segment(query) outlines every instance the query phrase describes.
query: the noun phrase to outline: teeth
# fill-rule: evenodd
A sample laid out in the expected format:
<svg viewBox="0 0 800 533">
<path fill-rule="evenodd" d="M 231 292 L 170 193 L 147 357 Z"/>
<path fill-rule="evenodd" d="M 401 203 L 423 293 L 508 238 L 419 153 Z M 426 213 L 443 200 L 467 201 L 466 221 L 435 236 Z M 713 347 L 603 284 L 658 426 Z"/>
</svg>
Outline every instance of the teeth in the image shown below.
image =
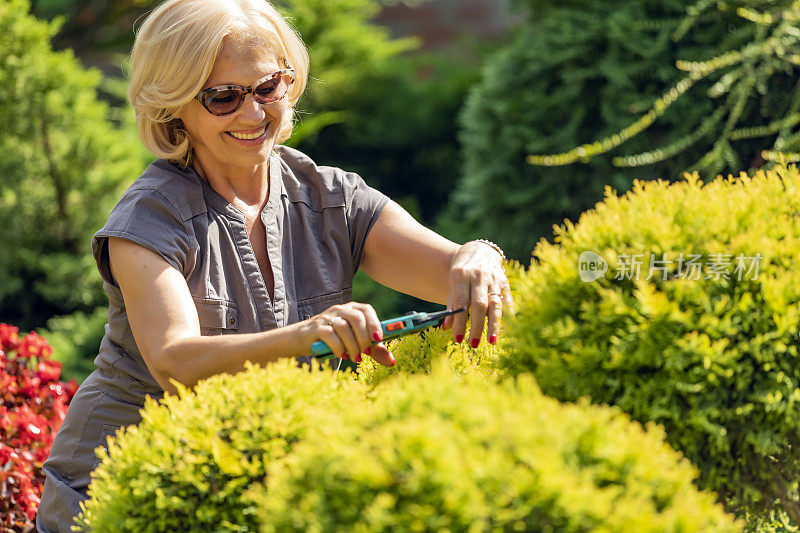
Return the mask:
<svg viewBox="0 0 800 533">
<path fill-rule="evenodd" d="M 233 132 L 229 132 L 232 136 L 238 139 L 245 140 L 250 140 L 255 139 L 263 135 L 266 130 L 266 126 L 258 131 L 254 133 L 250 134 L 244 134 Z"/>
</svg>

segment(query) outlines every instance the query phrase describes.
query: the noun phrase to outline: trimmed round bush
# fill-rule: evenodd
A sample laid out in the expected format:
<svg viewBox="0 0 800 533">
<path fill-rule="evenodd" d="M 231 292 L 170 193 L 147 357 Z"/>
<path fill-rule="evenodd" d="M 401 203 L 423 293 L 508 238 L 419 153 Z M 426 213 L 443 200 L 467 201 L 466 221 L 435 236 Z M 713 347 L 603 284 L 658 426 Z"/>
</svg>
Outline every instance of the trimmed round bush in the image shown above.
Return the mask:
<svg viewBox="0 0 800 533">
<path fill-rule="evenodd" d="M 200 382 L 192 391 L 180 387 L 178 395 L 167 395 L 161 403 L 147 400 L 141 424 L 121 429 L 109 442 L 108 452 L 98 449 L 103 460 L 93 476 L 89 489 L 90 499 L 79 519 L 83 530 L 107 532 L 152 532 L 175 531 L 195 532 L 256 530 L 255 506 L 244 497 L 245 492 L 254 482 L 263 482 L 267 466 L 288 453 L 294 444 L 303 439 L 309 429 L 338 416 L 337 412 L 364 402 L 363 388 L 346 374 L 297 369 L 291 361 L 283 360 L 264 367 L 249 365 L 247 371 L 232 375 L 222 374 Z"/>
<path fill-rule="evenodd" d="M 270 465 L 265 488 L 253 491 L 253 499 L 260 504 L 259 515 L 262 533 L 281 531 L 352 532 L 397 531 L 607 531 L 736 531 L 741 527 L 714 502 L 714 494 L 697 491 L 692 482 L 697 470 L 664 442 L 661 428 L 644 429 L 618 410 L 588 405 L 564 405 L 542 395 L 530 375 L 500 383 L 475 374 L 457 375 L 440 363 L 430 376 L 400 376 L 377 387 L 374 405 L 350 415 L 345 425 L 327 421 L 294 448 L 292 453 Z"/>
<path fill-rule="evenodd" d="M 791 487 L 800 474 L 800 361 L 797 354 L 800 335 L 800 175 L 795 167 L 779 167 L 769 171 L 718 179 L 704 186 L 694 174 L 672 185 L 663 182 L 635 183 L 633 191 L 620 198 L 608 188 L 605 200 L 581 217 L 576 225 L 567 222 L 556 231 L 554 244 L 542 240 L 534 251 L 534 261 L 517 286 L 517 313 L 508 328 L 516 343 L 514 357 L 501 356 L 501 364 L 510 374 L 532 373 L 545 393 L 567 402 L 587 395 L 593 402 L 616 405 L 637 421 L 653 421 L 663 425 L 669 442 L 700 468 L 700 485 L 717 491 L 731 509 L 738 509 L 755 518 L 777 503 L 798 522 L 800 505 Z"/>
</svg>

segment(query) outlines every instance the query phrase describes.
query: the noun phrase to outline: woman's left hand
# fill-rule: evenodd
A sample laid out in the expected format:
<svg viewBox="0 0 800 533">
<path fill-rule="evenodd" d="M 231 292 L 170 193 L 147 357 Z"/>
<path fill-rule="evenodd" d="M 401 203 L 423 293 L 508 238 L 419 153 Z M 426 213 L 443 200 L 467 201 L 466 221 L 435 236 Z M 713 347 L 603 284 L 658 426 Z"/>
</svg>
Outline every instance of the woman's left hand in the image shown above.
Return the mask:
<svg viewBox="0 0 800 533">
<path fill-rule="evenodd" d="M 455 252 L 450 265 L 447 309 L 466 308 L 471 318 L 470 344 L 474 349 L 479 345 L 485 320 L 487 324 L 487 334 L 489 342 L 494 345 L 497 341 L 500 323 L 504 310 L 513 314 L 514 306 L 508 281 L 505 275 L 501 255 L 490 246 L 484 243 L 472 241 L 464 244 Z M 463 341 L 466 333 L 467 313 L 457 313 L 446 318 L 442 325 L 442 329 L 452 329 L 454 340 L 459 343 Z"/>
</svg>

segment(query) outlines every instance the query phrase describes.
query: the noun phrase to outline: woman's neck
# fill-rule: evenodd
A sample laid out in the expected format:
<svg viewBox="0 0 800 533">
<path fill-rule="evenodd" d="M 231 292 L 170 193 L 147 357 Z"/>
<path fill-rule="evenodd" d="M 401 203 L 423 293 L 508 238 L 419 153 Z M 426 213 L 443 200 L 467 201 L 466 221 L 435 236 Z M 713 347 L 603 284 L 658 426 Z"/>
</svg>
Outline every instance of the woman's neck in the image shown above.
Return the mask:
<svg viewBox="0 0 800 533">
<path fill-rule="evenodd" d="M 207 181 L 214 190 L 236 207 L 246 213 L 256 209 L 259 213 L 266 204 L 269 196 L 269 158 L 262 164 L 254 167 L 244 168 L 225 168 L 195 159 L 192 164 L 200 176 Z"/>
</svg>

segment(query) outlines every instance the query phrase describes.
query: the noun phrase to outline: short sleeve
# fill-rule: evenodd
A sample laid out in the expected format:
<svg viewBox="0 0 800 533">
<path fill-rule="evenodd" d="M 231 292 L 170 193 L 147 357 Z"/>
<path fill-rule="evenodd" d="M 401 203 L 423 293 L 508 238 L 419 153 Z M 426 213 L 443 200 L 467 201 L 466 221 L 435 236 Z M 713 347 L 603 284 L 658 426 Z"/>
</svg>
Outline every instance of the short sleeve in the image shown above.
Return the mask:
<svg viewBox="0 0 800 533">
<path fill-rule="evenodd" d="M 123 238 L 138 244 L 161 256 L 172 266 L 186 276 L 190 270 L 192 247 L 192 239 L 186 225 L 179 212 L 163 194 L 154 189 L 136 189 L 127 191 L 113 210 L 104 227 L 94 234 L 92 244 L 93 254 L 101 275 L 106 282 L 116 286 L 110 271 L 108 251 L 108 237 Z"/>
<path fill-rule="evenodd" d="M 353 262 L 353 272 L 357 271 L 362 260 L 366 237 L 382 211 L 389 199 L 386 195 L 373 188 L 369 187 L 361 177 L 354 173 L 346 172 L 343 177 L 343 182 L 346 210 Z"/>
</svg>

